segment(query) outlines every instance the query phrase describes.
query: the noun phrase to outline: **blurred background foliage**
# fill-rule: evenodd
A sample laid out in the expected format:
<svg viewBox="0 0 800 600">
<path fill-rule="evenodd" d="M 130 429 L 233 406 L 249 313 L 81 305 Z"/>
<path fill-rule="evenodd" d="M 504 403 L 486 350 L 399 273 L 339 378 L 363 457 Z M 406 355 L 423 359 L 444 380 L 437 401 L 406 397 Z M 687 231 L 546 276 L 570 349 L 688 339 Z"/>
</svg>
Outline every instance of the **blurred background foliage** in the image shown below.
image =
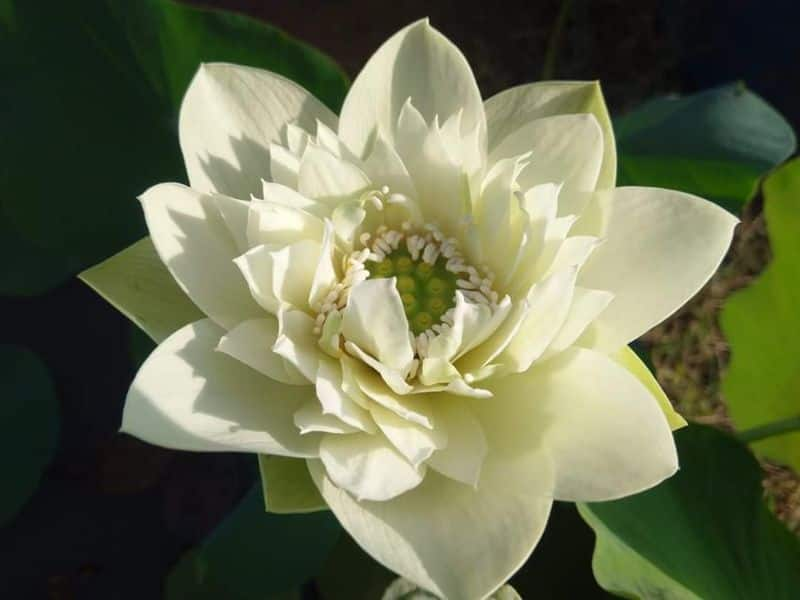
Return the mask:
<svg viewBox="0 0 800 600">
<path fill-rule="evenodd" d="M 764 438 L 763 424 L 777 420 L 790 430 L 800 416 L 800 319 L 800 162 L 791 162 L 769 174 L 796 152 L 795 131 L 800 123 L 800 80 L 796 76 L 798 4 L 777 1 L 561 0 L 486 2 L 419 2 L 208 0 L 191 4 L 237 11 L 222 13 L 168 0 L 82 0 L 73 4 L 35 0 L 0 0 L 0 300 L 2 304 L 0 448 L 5 475 L 0 502 L 0 588 L 11 598 L 93 598 L 378 599 L 394 577 L 357 548 L 328 513 L 286 516 L 265 514 L 253 457 L 185 453 L 156 448 L 117 433 L 126 388 L 152 343 L 74 276 L 146 234 L 136 196 L 156 182 L 186 180 L 177 143 L 177 112 L 183 92 L 200 61 L 227 61 L 267 68 L 298 81 L 336 111 L 352 76 L 386 37 L 410 21 L 426 15 L 468 55 L 484 95 L 546 76 L 559 79 L 601 79 L 614 120 L 620 159 L 618 183 L 672 187 L 705 196 L 742 217 L 736 240 L 720 272 L 688 306 L 645 337 L 638 346 L 680 412 L 696 423 L 677 435 L 683 470 L 653 491 L 617 502 L 579 506 L 557 503 L 545 538 L 512 583 L 524 598 L 602 598 L 611 593 L 646 598 L 795 598 L 800 592 L 800 454 L 800 433 Z M 750 441 L 760 463 L 746 449 Z"/>
</svg>

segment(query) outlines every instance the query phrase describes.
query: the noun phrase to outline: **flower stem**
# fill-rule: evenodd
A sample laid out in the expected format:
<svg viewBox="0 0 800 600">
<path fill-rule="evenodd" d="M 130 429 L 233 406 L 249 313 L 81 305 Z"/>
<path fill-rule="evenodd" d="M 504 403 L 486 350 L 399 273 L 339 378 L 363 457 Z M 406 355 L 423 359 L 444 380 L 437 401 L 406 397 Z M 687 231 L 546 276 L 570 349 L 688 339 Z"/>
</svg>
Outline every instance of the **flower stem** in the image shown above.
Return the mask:
<svg viewBox="0 0 800 600">
<path fill-rule="evenodd" d="M 737 434 L 737 438 L 744 443 L 751 443 L 763 440 L 768 438 L 793 432 L 800 431 L 800 416 L 796 416 L 785 419 L 774 421 L 770 423 L 745 430 Z"/>
<path fill-rule="evenodd" d="M 562 0 L 561 6 L 548 42 L 541 75 L 541 79 L 545 80 L 552 79 L 554 75 L 558 56 L 561 46 L 561 42 L 563 35 L 563 31 L 571 9 L 572 0 Z"/>
</svg>

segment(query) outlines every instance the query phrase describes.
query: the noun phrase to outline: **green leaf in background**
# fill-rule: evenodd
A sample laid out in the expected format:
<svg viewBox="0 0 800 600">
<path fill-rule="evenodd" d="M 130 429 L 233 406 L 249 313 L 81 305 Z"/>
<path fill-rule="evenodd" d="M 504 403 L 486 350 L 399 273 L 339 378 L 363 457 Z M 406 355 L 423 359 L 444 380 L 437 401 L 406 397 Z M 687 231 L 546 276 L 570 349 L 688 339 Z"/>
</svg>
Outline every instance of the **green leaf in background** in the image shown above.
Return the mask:
<svg viewBox="0 0 800 600">
<path fill-rule="evenodd" d="M 685 97 L 671 96 L 654 99 L 614 121 L 618 149 L 619 173 L 617 185 L 641 185 L 676 189 L 710 199 L 734 213 L 753 195 L 760 177 L 795 152 L 796 138 L 790 126 L 778 112 L 742 84 L 731 84 Z"/>
<path fill-rule="evenodd" d="M 341 533 L 340 525 L 329 511 L 303 515 L 276 515 L 265 512 L 260 486 L 255 486 L 209 538 L 199 547 L 186 554 L 169 575 L 165 597 L 169 600 L 193 599 L 262 600 L 297 587 L 318 573 Z"/>
<path fill-rule="evenodd" d="M 675 433 L 681 468 L 677 474 L 652 490 L 618 501 L 580 505 L 580 513 L 596 533 L 597 541 L 593 563 L 595 576 L 602 587 L 617 594 L 637 598 L 724 600 L 767 598 L 771 600 L 795 599 L 800 588 L 800 542 L 767 509 L 762 498 L 761 467 L 744 446 L 730 436 L 711 428 L 692 425 Z"/>
<path fill-rule="evenodd" d="M 58 405 L 50 375 L 46 367 L 35 354 L 25 348 L 2 344 L 0 348 L 0 459 L 4 482 L 0 496 L 0 525 L 4 524 L 17 513 L 37 488 L 43 470 L 50 461 L 57 444 L 59 425 Z"/>
<path fill-rule="evenodd" d="M 83 0 L 78 11 L 71 3 L 2 0 L 0 11 L 0 77 L 4 83 L 0 101 L 0 190 L 0 248 L 4 260 L 0 265 L 0 293 L 29 295 L 43 292 L 79 271 L 112 255 L 146 234 L 137 196 L 154 183 L 186 179 L 177 140 L 177 110 L 184 90 L 201 62 L 226 61 L 269 69 L 296 81 L 337 111 L 348 86 L 343 73 L 325 56 L 272 27 L 243 16 L 194 8 L 167 0 Z"/>
<path fill-rule="evenodd" d="M 748 287 L 734 293 L 725 303 L 720 318 L 722 329 L 731 349 L 731 361 L 722 381 L 722 388 L 732 420 L 739 429 L 748 429 L 779 420 L 800 416 L 800 275 L 800 159 L 794 159 L 768 177 L 764 185 L 764 212 L 773 256 L 773 260 L 759 278 Z M 795 431 L 753 443 L 755 452 L 800 469 L 800 432 Z"/>
</svg>

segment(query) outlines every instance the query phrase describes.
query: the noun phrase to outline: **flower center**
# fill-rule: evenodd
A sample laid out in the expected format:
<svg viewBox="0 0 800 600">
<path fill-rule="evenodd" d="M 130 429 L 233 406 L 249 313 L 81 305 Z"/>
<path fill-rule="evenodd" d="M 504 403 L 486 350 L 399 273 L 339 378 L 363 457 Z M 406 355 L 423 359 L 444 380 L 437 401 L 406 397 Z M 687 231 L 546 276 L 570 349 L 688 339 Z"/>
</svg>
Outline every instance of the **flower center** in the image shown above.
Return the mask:
<svg viewBox="0 0 800 600">
<path fill-rule="evenodd" d="M 324 299 L 313 307 L 317 312 L 314 334 L 325 336 L 325 330 L 334 314 L 340 319 L 340 311 L 346 306 L 351 288 L 369 278 L 394 278 L 411 332 L 415 354 L 420 358 L 426 358 L 429 344 L 434 337 L 443 333 L 453 326 L 458 291 L 469 302 L 485 305 L 494 311 L 498 305 L 498 294 L 493 288 L 494 274 L 485 266 L 478 268 L 466 263 L 456 238 L 446 238 L 434 223 L 418 227 L 404 221 L 399 231 L 382 225 L 373 233 L 362 233 L 359 237 L 361 248 L 352 252 L 344 258 L 342 265 L 343 277 L 329 291 Z M 376 209 L 382 210 L 384 202 L 380 199 L 389 197 L 388 188 L 384 187 L 379 192 L 374 192 Z"/>
</svg>

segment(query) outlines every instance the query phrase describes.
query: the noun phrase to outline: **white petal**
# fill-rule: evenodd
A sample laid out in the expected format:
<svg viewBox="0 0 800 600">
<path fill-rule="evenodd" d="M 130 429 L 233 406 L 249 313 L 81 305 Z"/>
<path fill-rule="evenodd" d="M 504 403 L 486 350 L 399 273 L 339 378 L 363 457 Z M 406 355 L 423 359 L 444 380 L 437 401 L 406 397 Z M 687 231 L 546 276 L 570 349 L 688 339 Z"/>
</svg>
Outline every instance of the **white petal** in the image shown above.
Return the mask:
<svg viewBox="0 0 800 600">
<path fill-rule="evenodd" d="M 285 145 L 290 152 L 296 156 L 301 156 L 305 150 L 311 137 L 307 131 L 293 123 L 288 123 L 285 130 L 284 137 Z M 317 120 L 317 127 L 319 123 Z"/>
<path fill-rule="evenodd" d="M 403 203 L 387 203 L 384 207 L 384 216 L 387 226 L 398 229 L 405 220 L 419 225 L 423 223 L 421 212 L 417 201 L 418 193 L 405 165 L 396 150 L 386 139 L 384 135 L 379 134 L 376 138 L 371 151 L 363 165 L 364 171 L 377 187 L 388 186 L 391 195 L 397 198 L 401 195 L 406 199 Z"/>
<path fill-rule="evenodd" d="M 363 364 L 372 368 L 375 372 L 394 393 L 402 395 L 412 393 L 414 389 L 405 379 L 406 369 L 402 370 L 393 368 L 386 365 L 363 350 L 356 344 L 349 340 L 346 340 L 344 345 L 345 349 L 349 355 L 359 359 Z"/>
<path fill-rule="evenodd" d="M 533 224 L 528 230 L 532 236 L 542 236 L 538 238 L 531 238 L 531 245 L 525 248 L 523 255 L 517 263 L 514 276 L 510 282 L 506 292 L 516 297 L 524 297 L 529 291 L 532 285 L 538 281 L 550 271 L 554 261 L 565 242 L 570 231 L 576 220 L 575 216 L 570 215 L 553 219 L 543 223 L 544 231 L 540 230 L 540 224 Z M 594 250 L 594 240 L 589 249 Z"/>
<path fill-rule="evenodd" d="M 263 315 L 263 311 L 252 298 L 232 260 L 238 253 L 238 247 L 212 197 L 178 184 L 160 184 L 149 189 L 140 197 L 151 238 L 161 259 L 180 286 L 202 311 L 224 327 L 229 328 L 241 321 Z"/>
<path fill-rule="evenodd" d="M 424 475 L 424 469 L 416 469 L 394 449 L 382 437 L 356 433 L 351 435 L 325 435 L 320 445 L 320 457 L 328 477 L 339 487 L 354 495 L 359 500 L 387 501 L 419 485 Z"/>
<path fill-rule="evenodd" d="M 333 484 L 318 461 L 309 461 L 309 471 L 327 503 L 345 529 L 372 557 L 392 570 L 439 596 L 456 599 L 484 598 L 508 579 L 528 558 L 544 530 L 551 506 L 552 476 L 547 464 L 540 456 L 528 455 L 505 460 L 486 463 L 477 490 L 428 470 L 425 480 L 417 487 L 387 502 L 359 502 Z"/>
<path fill-rule="evenodd" d="M 283 357 L 310 381 L 315 382 L 319 364 L 320 352 L 317 343 L 318 339 L 313 332 L 314 326 L 314 320 L 307 314 L 284 305 L 280 307 L 277 314 L 279 326 L 278 337 L 273 347 L 273 351 Z"/>
<path fill-rule="evenodd" d="M 275 246 L 285 246 L 306 239 L 321 240 L 323 236 L 323 221 L 303 209 L 286 206 L 282 204 L 266 200 L 249 202 L 249 210 L 247 226 L 247 235 L 248 247 L 252 248 L 264 244 Z"/>
<path fill-rule="evenodd" d="M 299 194 L 296 190 L 277 183 L 262 181 L 262 196 L 264 200 L 285 206 L 291 208 L 303 210 L 321 219 L 322 218 L 330 215 L 330 206 Z"/>
<path fill-rule="evenodd" d="M 318 303 L 321 303 L 332 287 L 337 283 L 338 279 L 337 273 L 334 264 L 335 235 L 333 225 L 330 220 L 326 220 L 324 230 L 323 238 L 320 250 L 319 259 L 314 274 L 308 299 L 309 306 L 313 306 Z"/>
<path fill-rule="evenodd" d="M 298 190 L 301 195 L 330 204 L 335 204 L 345 199 L 353 198 L 370 187 L 370 180 L 357 166 L 345 159 L 340 158 L 321 148 L 314 146 L 309 146 L 301 159 L 298 180 Z"/>
<path fill-rule="evenodd" d="M 483 305 L 467 304 L 463 313 L 459 312 L 458 299 L 454 319 L 454 327 L 463 319 L 463 340 L 455 357 L 457 359 L 483 343 L 495 334 L 511 311 L 512 303 L 509 296 L 505 296 L 493 310 L 489 310 Z"/>
<path fill-rule="evenodd" d="M 496 311 L 493 317 L 493 326 L 492 333 L 484 341 L 462 357 L 457 364 L 459 371 L 468 375 L 469 382 L 476 377 L 478 372 L 496 358 L 507 346 L 517 333 L 529 309 L 529 305 L 526 299 L 513 303 L 507 296 L 503 301 L 504 311 Z"/>
<path fill-rule="evenodd" d="M 403 371 L 407 368 L 413 358 L 413 351 L 409 339 L 409 329 L 402 302 L 396 288 L 395 278 L 380 278 L 362 281 L 351 288 L 347 305 L 343 312 L 342 331 L 345 338 L 352 342 L 390 368 Z"/>
<path fill-rule="evenodd" d="M 595 189 L 603 158 L 603 133 L 595 117 L 589 114 L 555 116 L 531 121 L 507 137 L 492 150 L 489 158 L 490 164 L 531 151 L 530 165 L 522 172 L 519 181 L 523 190 L 542 183 L 563 183 L 567 189 L 588 190 Z"/>
<path fill-rule="evenodd" d="M 306 457 L 316 456 L 319 439 L 313 436 L 301 438 L 292 421 L 292 415 L 301 402 L 314 395 L 311 387 L 289 387 L 262 375 L 215 349 L 224 331 L 208 319 L 183 327 L 158 346 L 141 367 L 132 384 L 126 400 L 121 429 L 145 441 L 170 448 L 201 451 L 240 451 Z"/>
<path fill-rule="evenodd" d="M 452 364 L 448 359 L 441 357 L 425 357 L 421 362 L 418 373 L 418 377 L 422 386 L 437 386 L 437 384 L 447 384 L 460 377 L 460 373 Z"/>
<path fill-rule="evenodd" d="M 542 355 L 561 328 L 567 316 L 572 299 L 577 273 L 575 267 L 555 273 L 534 286 L 528 297 L 529 308 L 516 333 L 498 359 L 498 363 L 507 364 L 516 372 L 525 371 Z"/>
<path fill-rule="evenodd" d="M 519 130 L 527 123 L 535 119 L 564 114 L 591 113 L 596 117 L 602 129 L 604 141 L 604 153 L 600 176 L 598 180 L 598 188 L 613 188 L 615 184 L 617 166 L 614 133 L 602 93 L 598 82 L 562 81 L 543 81 L 510 88 L 499 93 L 486 101 L 484 106 L 488 125 L 490 150 L 494 148 L 509 135 Z"/>
<path fill-rule="evenodd" d="M 457 163 L 461 165 L 467 173 L 477 174 L 485 161 L 485 149 L 482 145 L 483 139 L 478 127 L 471 132 L 464 132 L 462 125 L 462 110 L 445 119 L 441 127 L 441 131 L 448 154 L 455 159 Z"/>
<path fill-rule="evenodd" d="M 221 338 L 217 349 L 265 375 L 280 382 L 290 385 L 309 385 L 309 381 L 292 365 L 271 349 L 278 337 L 278 321 L 269 314 L 263 318 L 244 321 L 229 331 Z"/>
<path fill-rule="evenodd" d="M 544 357 L 563 351 L 574 343 L 591 323 L 603 312 L 613 298 L 613 294 L 603 290 L 596 290 L 579 287 L 575 287 L 571 305 L 565 320 L 558 333 L 550 343 Z"/>
<path fill-rule="evenodd" d="M 500 285 L 509 288 L 512 282 L 516 283 L 515 290 L 519 291 L 528 289 L 535 276 L 534 269 L 542 254 L 545 247 L 548 230 L 556 218 L 559 201 L 560 186 L 555 184 L 543 184 L 533 187 L 526 191 L 519 200 L 521 209 L 527 216 L 527 222 L 523 221 L 519 245 L 505 270 L 507 274 L 505 279 L 499 278 Z"/>
<path fill-rule="evenodd" d="M 437 398 L 435 410 L 437 429 L 442 429 L 447 434 L 447 446 L 438 450 L 425 462 L 429 467 L 450 478 L 474 487 L 478 485 L 482 466 L 488 450 L 487 442 L 480 423 L 462 401 L 445 398 Z"/>
<path fill-rule="evenodd" d="M 452 315 L 453 325 L 433 338 L 429 343 L 426 357 L 442 359 L 449 361 L 455 358 L 460 349 L 466 346 L 484 322 L 489 320 L 491 316 L 491 307 L 481 304 L 467 301 L 461 291 L 457 290 L 455 295 L 456 300 Z"/>
<path fill-rule="evenodd" d="M 279 144 L 270 144 L 270 180 L 276 184 L 282 185 L 293 189 L 297 189 L 300 163 L 300 158 L 283 146 Z"/>
<path fill-rule="evenodd" d="M 249 247 L 247 239 L 247 229 L 248 215 L 250 203 L 245 201 L 218 194 L 215 194 L 213 199 L 228 228 L 230 233 L 236 244 L 239 251 L 242 252 L 246 251 Z"/>
<path fill-rule="evenodd" d="M 392 412 L 374 404 L 369 410 L 381 431 L 397 450 L 416 468 L 424 462 L 437 450 L 444 447 L 447 443 L 447 433 L 439 427 L 430 430 L 405 419 Z"/>
<path fill-rule="evenodd" d="M 269 245 L 258 246 L 234 260 L 246 280 L 254 299 L 267 311 L 276 314 L 281 303 L 286 303 L 296 308 L 304 310 L 308 310 L 308 299 L 314 276 L 314 271 L 319 261 L 321 249 L 319 242 L 311 240 L 304 240 L 284 247 Z"/>
<path fill-rule="evenodd" d="M 370 413 L 356 403 L 343 389 L 343 383 L 342 368 L 338 362 L 328 359 L 324 359 L 319 361 L 319 368 L 317 372 L 316 387 L 317 396 L 323 413 L 334 416 L 354 429 L 370 433 L 375 433 L 377 429 Z"/>
<path fill-rule="evenodd" d="M 596 249 L 581 271 L 577 283 L 582 286 L 610 291 L 616 296 L 597 321 L 602 336 L 596 343 L 608 350 L 614 350 L 637 338 L 669 316 L 690 299 L 708 280 L 718 267 L 730 244 L 737 219 L 722 208 L 695 196 L 679 192 L 652 188 L 616 188 L 607 195 L 608 224 L 604 243 Z"/>
<path fill-rule="evenodd" d="M 674 473 L 678 466 L 675 446 L 669 425 L 656 399 L 639 380 L 606 355 L 586 349 L 573 348 L 525 373 L 493 380 L 495 397 L 491 412 L 476 404 L 479 416 L 485 423 L 494 419 L 496 429 L 503 431 L 508 440 L 517 439 L 521 445 L 532 444 L 543 447 L 550 455 L 555 467 L 556 499 L 572 501 L 601 501 L 622 497 L 648 489 Z"/>
<path fill-rule="evenodd" d="M 347 365 L 350 375 L 366 397 L 398 415 L 404 419 L 430 429 L 434 429 L 434 423 L 432 415 L 432 397 L 422 395 L 403 395 L 395 393 L 387 387 L 378 375 L 364 365 L 355 360 L 343 356 L 343 363 Z"/>
<path fill-rule="evenodd" d="M 411 103 L 407 102 L 402 109 L 399 121 L 396 147 L 413 180 L 416 189 L 419 195 L 419 206 L 426 220 L 439 226 L 447 236 L 459 236 L 466 218 L 470 213 L 470 189 L 468 173 L 448 153 L 436 120 L 420 140 L 419 122 L 418 115 Z"/>
<path fill-rule="evenodd" d="M 410 97 L 429 124 L 437 115 L 442 122 L 463 109 L 462 126 L 465 132 L 480 126 L 485 141 L 485 120 L 480 93 L 468 63 L 457 47 L 431 26 L 426 19 L 416 22 L 403 29 L 386 41 L 369 60 L 353 83 L 342 107 L 339 136 L 357 156 L 364 156 L 372 135 L 379 129 L 392 136 L 403 103 Z"/>
<path fill-rule="evenodd" d="M 337 157 L 345 159 L 354 164 L 359 164 L 361 160 L 352 153 L 338 137 L 337 134 L 323 123 L 318 121 L 316 132 L 316 144 L 320 147 L 326 150 Z"/>
<path fill-rule="evenodd" d="M 357 432 L 358 429 L 347 424 L 340 419 L 335 415 L 323 413 L 320 403 L 315 399 L 305 402 L 294 414 L 293 421 L 302 435 L 315 432 L 320 433 L 348 434 Z"/>
<path fill-rule="evenodd" d="M 595 249 L 602 244 L 603 241 L 593 236 L 570 236 L 565 239 L 560 246 L 555 254 L 551 263 L 546 266 L 542 263 L 536 266 L 543 270 L 542 276 L 544 276 L 570 268 L 575 268 L 580 269 L 585 263 Z"/>
<path fill-rule="evenodd" d="M 279 75 L 256 68 L 221 63 L 201 64 L 185 95 L 180 110 L 179 127 L 180 143 L 190 182 L 193 188 L 206 192 L 218 192 L 244 199 L 260 190 L 261 182 L 269 167 L 269 144 L 281 142 L 281 133 L 288 122 L 293 122 L 310 132 L 318 119 L 336 129 L 337 117 L 319 101 L 297 84 Z"/>
<path fill-rule="evenodd" d="M 523 227 L 528 221 L 526 214 L 521 209 L 516 193 L 518 189 L 517 179 L 527 163 L 523 160 L 525 156 L 501 160 L 494 164 L 484 179 L 481 188 L 481 195 L 476 204 L 475 211 L 476 226 L 481 244 L 483 260 L 499 278 L 506 279 L 510 266 L 514 266 L 508 259 L 520 248 Z"/>
<path fill-rule="evenodd" d="M 391 143 L 382 134 L 377 136 L 371 152 L 364 162 L 364 170 L 371 180 L 380 185 L 387 185 L 393 193 L 399 193 L 416 199 L 417 192 L 404 163 Z"/>
</svg>

